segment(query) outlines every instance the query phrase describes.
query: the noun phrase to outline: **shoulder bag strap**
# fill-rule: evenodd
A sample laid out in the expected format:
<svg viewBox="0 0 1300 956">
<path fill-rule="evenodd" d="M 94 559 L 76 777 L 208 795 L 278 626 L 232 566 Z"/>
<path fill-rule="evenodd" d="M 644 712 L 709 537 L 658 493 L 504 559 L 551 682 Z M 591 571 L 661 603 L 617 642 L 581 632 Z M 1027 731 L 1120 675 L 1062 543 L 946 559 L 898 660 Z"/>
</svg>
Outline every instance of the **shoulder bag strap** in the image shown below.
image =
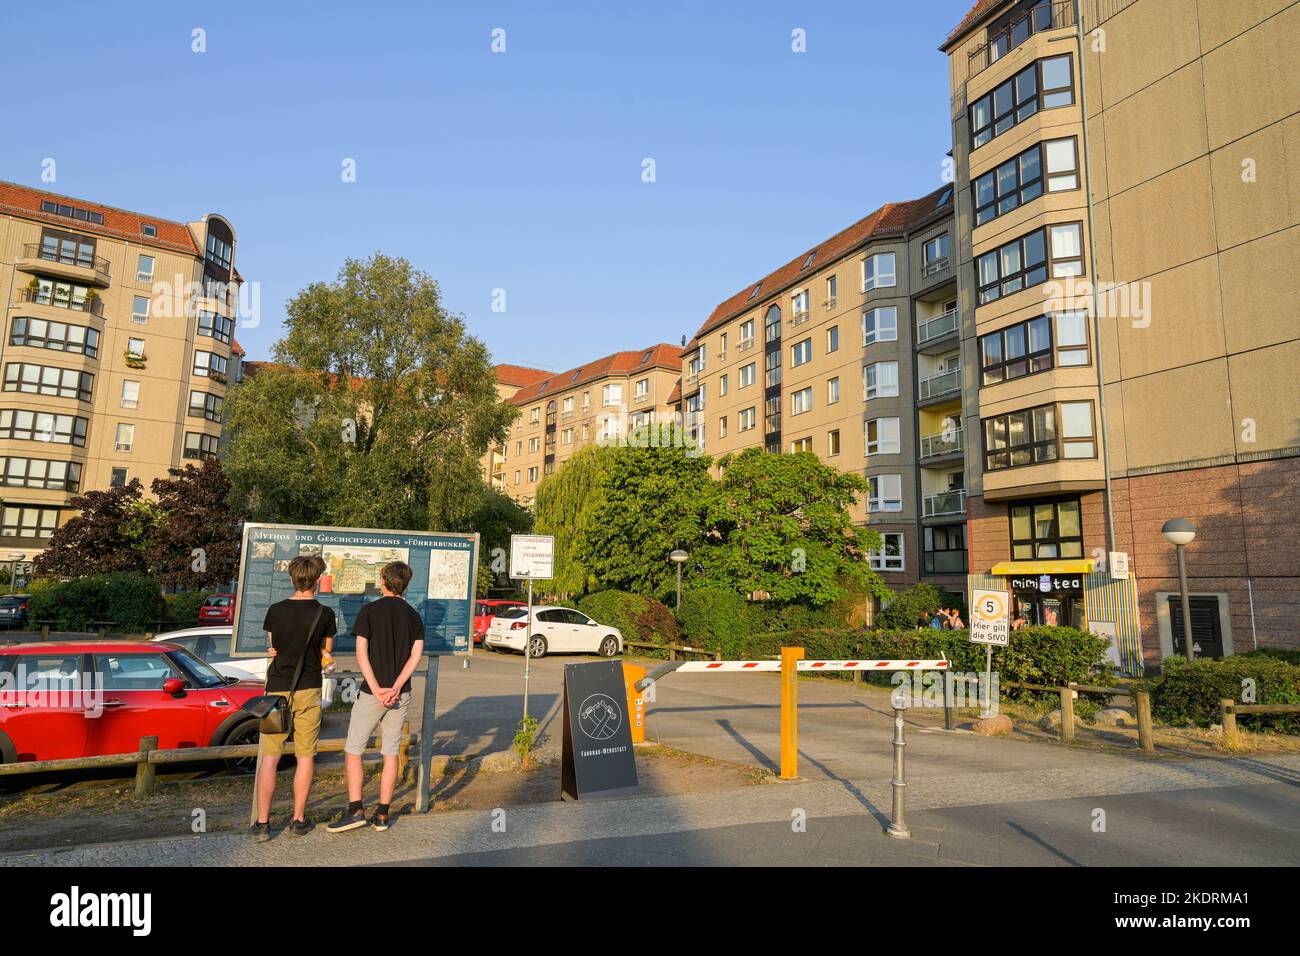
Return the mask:
<svg viewBox="0 0 1300 956">
<path fill-rule="evenodd" d="M 294 725 L 292 716 L 293 710 L 293 697 L 300 679 L 307 654 L 310 650 L 311 640 L 323 613 L 324 606 L 318 604 L 318 609 L 312 620 L 311 624 L 308 630 L 305 645 L 296 667 L 287 698 L 289 718 L 288 736 L 286 741 L 293 739 Z"/>
</svg>

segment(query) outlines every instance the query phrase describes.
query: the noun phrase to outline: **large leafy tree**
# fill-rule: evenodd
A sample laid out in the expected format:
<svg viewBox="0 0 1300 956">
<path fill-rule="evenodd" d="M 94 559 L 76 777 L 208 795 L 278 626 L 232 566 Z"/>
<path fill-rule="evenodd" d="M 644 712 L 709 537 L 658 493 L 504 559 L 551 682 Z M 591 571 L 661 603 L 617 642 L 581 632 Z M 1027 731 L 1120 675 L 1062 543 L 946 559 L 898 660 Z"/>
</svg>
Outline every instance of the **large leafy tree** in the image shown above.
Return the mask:
<svg viewBox="0 0 1300 956">
<path fill-rule="evenodd" d="M 347 259 L 334 282 L 311 284 L 287 304 L 287 333 L 274 347 L 275 363 L 260 369 L 235 388 L 228 404 L 232 445 L 226 464 L 235 508 L 254 520 L 399 529 L 455 529 L 469 526 L 485 495 L 479 462 L 490 442 L 502 440 L 516 410 L 497 396 L 494 372 L 484 345 L 466 333 L 463 320 L 444 309 L 436 282 L 403 259 L 377 254 L 364 261 Z"/>
<path fill-rule="evenodd" d="M 578 557 L 579 542 L 591 524 L 591 515 L 599 510 L 604 501 L 604 481 L 616 450 L 593 443 L 580 449 L 552 474 L 544 478 L 535 493 L 536 532 L 554 536 L 554 577 L 547 584 L 548 590 L 571 597 L 594 589 L 599 582 Z"/>
<path fill-rule="evenodd" d="M 169 477 L 155 479 L 152 485 L 160 516 L 147 550 L 147 561 L 161 583 L 185 590 L 198 590 L 228 585 L 235 576 L 239 559 L 240 521 L 227 502 L 231 485 L 217 460 L 209 457 L 200 465 L 169 469 Z"/>
<path fill-rule="evenodd" d="M 78 576 L 130 571 L 148 571 L 147 549 L 160 513 L 155 504 L 143 498 L 143 487 L 138 478 L 104 491 L 92 491 L 70 498 L 69 507 L 81 511 L 55 530 L 46 547 L 34 560 L 35 571 L 39 574 L 62 576 Z"/>
<path fill-rule="evenodd" d="M 708 501 L 704 520 L 709 532 L 693 563 L 694 584 L 749 593 L 766 593 L 774 603 L 824 606 L 846 597 L 850 590 L 886 593 L 886 588 L 869 566 L 866 553 L 881 546 L 878 533 L 852 524 L 850 508 L 866 488 L 866 479 L 823 464 L 813 453 L 775 454 L 752 448 L 720 459 L 722 478 Z"/>
<path fill-rule="evenodd" d="M 527 534 L 533 529 L 534 519 L 533 514 L 504 493 L 494 488 L 486 488 L 474 513 L 471 517 L 467 530 L 480 533 L 480 546 L 478 582 L 479 596 L 486 596 L 494 583 L 508 583 L 508 559 L 511 534 Z"/>
</svg>

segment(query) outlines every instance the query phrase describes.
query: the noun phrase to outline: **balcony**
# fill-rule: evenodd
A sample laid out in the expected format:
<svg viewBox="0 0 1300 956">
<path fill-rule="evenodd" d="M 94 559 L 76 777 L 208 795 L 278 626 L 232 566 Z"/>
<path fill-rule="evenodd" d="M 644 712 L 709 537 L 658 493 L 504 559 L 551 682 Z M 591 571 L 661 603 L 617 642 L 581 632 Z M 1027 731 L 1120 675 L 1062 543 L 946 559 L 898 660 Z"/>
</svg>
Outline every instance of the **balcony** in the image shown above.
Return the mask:
<svg viewBox="0 0 1300 956">
<path fill-rule="evenodd" d="M 36 243 L 24 244 L 15 262 L 15 270 L 26 273 L 60 277 L 77 283 L 105 287 L 110 284 L 110 268 L 108 260 L 101 257 L 86 255 Z"/>
<path fill-rule="evenodd" d="M 957 332 L 960 324 L 960 312 L 955 309 L 929 319 L 918 321 L 916 343 L 919 347 L 951 335 Z"/>
<path fill-rule="evenodd" d="M 693 371 L 688 374 L 686 380 L 686 385 L 693 385 L 699 381 L 700 373 L 697 371 Z"/>
<path fill-rule="evenodd" d="M 925 262 L 922 271 L 923 277 L 928 278 L 941 272 L 948 268 L 950 261 L 949 257 L 945 256 L 937 259 Z"/>
<path fill-rule="evenodd" d="M 808 311 L 806 311 L 793 313 L 790 321 L 791 327 L 800 325 L 808 321 L 810 317 L 810 314 Z"/>
<path fill-rule="evenodd" d="M 650 397 L 648 393 L 640 393 L 635 395 L 634 396 L 634 404 L 642 404 L 648 401 Z"/>
<path fill-rule="evenodd" d="M 736 348 L 738 352 L 744 352 L 750 350 L 753 346 L 755 341 L 752 337 L 748 339 L 741 339 Z"/>
<path fill-rule="evenodd" d="M 964 515 L 965 511 L 966 492 L 963 488 L 946 492 L 924 496 L 922 500 L 923 508 L 922 516 L 925 518 Z"/>
<path fill-rule="evenodd" d="M 70 290 L 57 288 L 45 289 L 24 288 L 19 291 L 19 301 L 87 313 L 99 318 L 103 319 L 103 300 L 98 296 L 89 296 L 79 299 L 72 295 Z"/>
<path fill-rule="evenodd" d="M 919 382 L 919 401 L 926 402 L 961 393 L 961 374 L 962 370 L 960 366 L 921 378 Z"/>
<path fill-rule="evenodd" d="M 1034 34 L 1075 25 L 1073 0 L 1055 0 L 1055 2 L 1044 2 L 1021 13 L 996 32 L 991 33 L 987 42 L 974 48 L 969 55 L 968 75 L 972 78 L 1022 44 Z"/>
<path fill-rule="evenodd" d="M 960 454 L 963 450 L 964 428 L 958 428 L 953 430 L 938 434 L 922 436 L 920 443 L 919 460 L 923 463 L 930 459 L 946 458 L 955 454 Z"/>
</svg>

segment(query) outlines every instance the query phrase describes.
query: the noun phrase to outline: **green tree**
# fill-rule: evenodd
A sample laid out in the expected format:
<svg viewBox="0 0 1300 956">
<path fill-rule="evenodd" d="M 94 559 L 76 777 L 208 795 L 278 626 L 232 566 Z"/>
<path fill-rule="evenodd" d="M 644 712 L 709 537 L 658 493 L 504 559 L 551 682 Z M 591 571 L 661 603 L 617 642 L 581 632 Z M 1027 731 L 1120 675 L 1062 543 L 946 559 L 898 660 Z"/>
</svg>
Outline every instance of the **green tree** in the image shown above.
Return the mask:
<svg viewBox="0 0 1300 956">
<path fill-rule="evenodd" d="M 825 465 L 813 453 L 775 454 L 752 448 L 719 460 L 722 476 L 715 493 L 708 498 L 706 546 L 695 556 L 692 586 L 733 589 L 743 593 L 766 593 L 775 605 L 798 603 L 821 607 L 842 599 L 853 589 L 879 594 L 887 590 L 868 564 L 867 551 L 881 546 L 878 533 L 853 525 L 849 509 L 866 489 L 866 479 Z"/>
<path fill-rule="evenodd" d="M 478 596 L 484 597 L 494 584 L 508 584 L 508 563 L 511 534 L 528 534 L 533 528 L 533 515 L 507 495 L 497 489 L 486 487 L 482 492 L 478 506 L 471 518 L 467 530 L 479 533 L 480 541 L 478 580 Z"/>
<path fill-rule="evenodd" d="M 517 411 L 497 396 L 495 375 L 485 345 L 466 333 L 463 319 L 445 311 L 436 282 L 404 260 L 377 253 L 365 261 L 347 259 L 334 282 L 311 284 L 287 304 L 287 333 L 274 347 L 275 364 L 261 368 L 233 390 L 227 406 L 232 444 L 226 463 L 233 507 L 253 520 L 417 530 L 450 530 L 468 527 L 484 496 L 479 461 L 491 442 L 502 440 Z"/>
<path fill-rule="evenodd" d="M 240 535 L 238 518 L 227 503 L 230 485 L 217 459 L 209 457 L 199 466 L 168 469 L 169 478 L 154 479 L 152 486 L 160 516 L 147 550 L 148 564 L 163 584 L 186 590 L 198 590 L 227 586 L 235 577 L 239 559 Z"/>
<path fill-rule="evenodd" d="M 590 525 L 590 516 L 604 502 L 603 483 L 616 450 L 597 444 L 592 444 L 582 448 L 568 459 L 552 474 L 543 479 L 535 493 L 536 533 L 554 536 L 554 577 L 546 586 L 557 593 L 572 596 L 586 593 L 596 588 L 596 580 L 578 557 L 579 542 Z"/>
</svg>

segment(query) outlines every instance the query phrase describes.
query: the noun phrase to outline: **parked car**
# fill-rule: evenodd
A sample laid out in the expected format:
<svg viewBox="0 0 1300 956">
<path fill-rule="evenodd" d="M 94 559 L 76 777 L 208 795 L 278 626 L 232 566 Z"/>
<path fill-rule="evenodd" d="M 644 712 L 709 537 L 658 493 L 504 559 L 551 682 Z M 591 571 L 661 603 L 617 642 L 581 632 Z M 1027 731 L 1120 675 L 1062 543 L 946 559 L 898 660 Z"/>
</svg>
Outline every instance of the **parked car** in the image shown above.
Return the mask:
<svg viewBox="0 0 1300 956">
<path fill-rule="evenodd" d="M 233 627 L 197 627 L 165 633 L 153 638 L 153 642 L 166 642 L 180 645 L 222 674 L 240 680 L 252 680 L 264 686 L 270 657 L 234 658 L 231 654 Z M 334 678 L 325 677 L 322 688 L 322 706 L 332 706 L 337 682 Z"/>
<path fill-rule="evenodd" d="M 618 629 L 601 624 L 581 612 L 571 609 L 536 605 L 532 612 L 532 625 L 529 655 L 535 658 L 542 658 L 548 653 L 585 653 L 613 657 L 621 653 L 623 648 L 623 637 Z M 485 646 L 490 650 L 507 650 L 523 653 L 529 620 L 526 605 L 503 609 L 493 617 L 485 639 Z"/>
<path fill-rule="evenodd" d="M 521 602 L 511 600 L 491 599 L 476 601 L 473 628 L 473 640 L 476 645 L 482 645 L 487 632 L 493 618 L 501 609 L 509 607 L 527 607 Z"/>
<path fill-rule="evenodd" d="M 156 736 L 161 750 L 256 743 L 259 721 L 240 709 L 246 701 L 263 693 L 262 685 L 222 675 L 179 644 L 159 642 L 81 640 L 0 646 L 0 760 L 5 763 L 83 757 L 137 752 L 141 737 Z M 253 761 L 230 761 L 244 769 Z"/>
<path fill-rule="evenodd" d="M 0 597 L 0 626 L 11 629 L 24 627 L 28 619 L 28 595 L 6 595 Z"/>
<path fill-rule="evenodd" d="M 233 625 L 234 621 L 235 597 L 234 593 L 215 593 L 208 596 L 198 611 L 196 623 L 200 625 L 213 625 L 220 624 Z"/>
</svg>

